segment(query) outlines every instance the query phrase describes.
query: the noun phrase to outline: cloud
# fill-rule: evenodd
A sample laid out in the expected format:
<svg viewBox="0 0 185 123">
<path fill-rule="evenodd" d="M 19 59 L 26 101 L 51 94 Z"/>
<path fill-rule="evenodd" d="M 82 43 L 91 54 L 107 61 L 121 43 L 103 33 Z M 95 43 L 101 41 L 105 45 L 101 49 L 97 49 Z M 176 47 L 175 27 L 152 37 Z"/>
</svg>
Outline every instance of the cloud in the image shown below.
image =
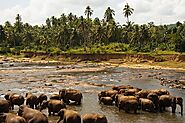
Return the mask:
<svg viewBox="0 0 185 123">
<path fill-rule="evenodd" d="M 122 0 L 43 0 L 27 0 L 26 4 L 23 0 L 18 0 L 19 2 L 13 1 L 15 0 L 9 0 L 16 3 L 12 4 L 11 2 L 11 6 L 7 6 L 10 4 L 6 2 L 1 3 L 0 8 L 1 13 L 0 14 L 0 24 L 2 24 L 6 21 L 11 21 L 9 22 L 14 23 L 16 14 L 21 14 L 22 20 L 29 23 L 34 24 L 44 24 L 47 17 L 55 16 L 59 17 L 62 13 L 68 14 L 71 12 L 79 16 L 83 15 L 84 17 L 84 12 L 87 5 L 91 5 L 90 6 L 94 11 L 93 18 L 98 17 L 102 20 L 104 13 L 108 6 L 115 10 L 115 15 L 116 13 L 115 19 L 122 24 L 126 22 L 126 20 L 123 15 L 123 8 L 127 1 L 131 7 L 134 8 L 134 12 L 132 16 L 131 15 L 130 20 L 140 24 L 145 23 L 152 21 L 156 23 L 156 24 L 173 23 L 177 22 L 178 20 L 181 21 L 185 20 L 185 15 L 184 11 L 185 1 L 183 0 L 126 0 L 128 1 Z"/>
</svg>

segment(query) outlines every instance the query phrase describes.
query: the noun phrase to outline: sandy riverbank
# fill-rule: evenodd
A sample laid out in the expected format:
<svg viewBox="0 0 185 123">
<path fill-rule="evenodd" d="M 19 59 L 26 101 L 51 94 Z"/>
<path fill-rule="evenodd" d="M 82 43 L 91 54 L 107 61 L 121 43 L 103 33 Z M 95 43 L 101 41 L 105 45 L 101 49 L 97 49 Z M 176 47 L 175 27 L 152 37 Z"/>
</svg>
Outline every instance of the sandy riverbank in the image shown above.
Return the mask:
<svg viewBox="0 0 185 123">
<path fill-rule="evenodd" d="M 162 62 L 153 62 L 149 61 L 141 62 L 140 61 L 134 62 L 135 61 L 130 62 L 129 60 L 117 59 L 111 59 L 107 61 L 96 62 L 88 61 L 81 61 L 77 59 L 69 60 L 71 59 L 56 59 L 44 57 L 34 57 L 30 58 L 18 57 L 14 57 L 0 56 L 0 64 L 6 63 L 7 62 L 12 63 L 17 62 L 22 63 L 27 62 L 25 63 L 42 64 L 53 64 L 57 65 L 64 64 L 86 64 L 91 63 L 101 65 L 96 68 L 89 68 L 86 70 L 82 69 L 77 70 L 79 71 L 89 72 L 96 71 L 101 71 L 108 67 L 113 67 L 117 66 L 122 67 L 134 68 L 139 69 L 137 68 L 148 69 L 165 69 L 172 70 L 185 71 L 185 62 L 168 61 Z M 73 72 L 78 71 L 75 69 L 67 69 L 64 71 L 69 72 Z"/>
</svg>

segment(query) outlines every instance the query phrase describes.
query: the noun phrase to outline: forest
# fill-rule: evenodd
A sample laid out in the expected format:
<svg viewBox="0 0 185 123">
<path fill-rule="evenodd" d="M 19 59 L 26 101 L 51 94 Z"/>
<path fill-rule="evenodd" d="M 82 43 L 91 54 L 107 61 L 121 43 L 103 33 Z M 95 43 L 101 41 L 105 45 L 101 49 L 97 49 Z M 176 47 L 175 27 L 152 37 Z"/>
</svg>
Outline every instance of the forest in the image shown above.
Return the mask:
<svg viewBox="0 0 185 123">
<path fill-rule="evenodd" d="M 155 25 L 153 21 L 146 24 L 139 25 L 129 20 L 129 16 L 133 15 L 134 9 L 127 4 L 123 8 L 123 15 L 119 15 L 127 19 L 126 23 L 122 25 L 115 21 L 114 17 L 116 11 L 108 7 L 105 11 L 103 20 L 97 17 L 93 19 L 90 17 L 93 15 L 93 11 L 90 6 L 87 6 L 84 12 L 85 16 L 78 16 L 71 13 L 68 14 L 62 13 L 60 17 L 53 16 L 46 19 L 45 24 L 39 25 L 32 25 L 28 23 L 22 22 L 21 15 L 17 14 L 15 18 L 15 23 L 11 23 L 7 20 L 4 24 L 0 25 L 0 54 L 8 54 L 6 53 L 14 54 L 18 54 L 22 51 L 41 52 L 56 54 L 67 53 L 86 53 L 93 54 L 116 53 L 136 53 L 140 52 L 145 53 L 158 52 L 156 51 L 181 52 L 179 53 L 185 52 L 185 23 L 177 22 L 176 24 L 166 25 Z"/>
</svg>

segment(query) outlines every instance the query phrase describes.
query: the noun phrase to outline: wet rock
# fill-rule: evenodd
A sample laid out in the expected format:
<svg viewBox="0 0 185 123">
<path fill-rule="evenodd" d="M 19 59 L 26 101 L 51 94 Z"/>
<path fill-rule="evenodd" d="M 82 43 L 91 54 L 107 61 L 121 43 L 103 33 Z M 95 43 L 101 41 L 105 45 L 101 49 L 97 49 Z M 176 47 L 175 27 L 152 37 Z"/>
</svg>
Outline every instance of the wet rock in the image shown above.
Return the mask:
<svg viewBox="0 0 185 123">
<path fill-rule="evenodd" d="M 15 65 L 13 64 L 12 62 L 9 66 L 11 67 Z"/>
<path fill-rule="evenodd" d="M 179 83 L 183 85 L 185 85 L 185 80 L 179 80 Z"/>
<path fill-rule="evenodd" d="M 52 86 L 52 83 L 45 83 L 45 86 Z"/>
</svg>

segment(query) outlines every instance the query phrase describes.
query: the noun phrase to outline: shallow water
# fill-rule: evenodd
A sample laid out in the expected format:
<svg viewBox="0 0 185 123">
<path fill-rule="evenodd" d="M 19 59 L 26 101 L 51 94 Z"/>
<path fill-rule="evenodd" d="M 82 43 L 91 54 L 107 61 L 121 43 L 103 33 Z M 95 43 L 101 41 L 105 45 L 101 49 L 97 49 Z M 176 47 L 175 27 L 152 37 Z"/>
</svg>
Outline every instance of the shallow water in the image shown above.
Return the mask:
<svg viewBox="0 0 185 123">
<path fill-rule="evenodd" d="M 19 93 L 25 95 L 25 93 L 29 91 L 39 95 L 40 93 L 44 93 L 48 95 L 48 96 L 53 93 L 58 93 L 58 90 L 64 88 L 72 88 L 81 90 L 83 93 L 83 101 L 81 106 L 68 105 L 68 108 L 78 111 L 82 115 L 86 113 L 98 113 L 106 115 L 109 123 L 131 123 L 136 122 L 149 123 L 181 123 L 185 122 L 185 117 L 180 115 L 180 109 L 178 106 L 175 114 L 171 114 L 171 109 L 163 113 L 151 113 L 140 111 L 138 111 L 138 114 L 129 114 L 122 111 L 119 112 L 118 108 L 114 106 L 107 106 L 98 104 L 97 94 L 99 91 L 109 89 L 114 85 L 122 85 L 120 84 L 128 85 L 128 84 L 139 88 L 146 89 L 152 89 L 165 88 L 170 91 L 171 94 L 175 96 L 182 96 L 185 100 L 185 90 L 175 89 L 170 89 L 167 87 L 160 85 L 160 81 L 150 76 L 156 76 L 166 78 L 171 80 L 180 79 L 185 79 L 185 73 L 171 70 L 165 70 L 143 69 L 135 69 L 119 67 L 110 68 L 100 72 L 85 72 L 65 73 L 56 68 L 56 66 L 36 65 L 24 65 L 18 64 L 12 67 L 5 66 L 0 68 L 0 97 L 3 98 L 4 94 L 10 91 Z M 63 69 L 70 69 L 96 67 L 96 65 L 70 65 L 66 66 L 59 66 Z M 51 123 L 55 123 L 59 117 L 55 116 L 50 116 L 49 119 Z M 45 86 L 45 83 L 52 83 L 52 86 Z M 47 109 L 42 111 L 47 114 Z M 17 111 L 18 107 L 16 107 L 14 111 L 15 112 Z"/>
</svg>

